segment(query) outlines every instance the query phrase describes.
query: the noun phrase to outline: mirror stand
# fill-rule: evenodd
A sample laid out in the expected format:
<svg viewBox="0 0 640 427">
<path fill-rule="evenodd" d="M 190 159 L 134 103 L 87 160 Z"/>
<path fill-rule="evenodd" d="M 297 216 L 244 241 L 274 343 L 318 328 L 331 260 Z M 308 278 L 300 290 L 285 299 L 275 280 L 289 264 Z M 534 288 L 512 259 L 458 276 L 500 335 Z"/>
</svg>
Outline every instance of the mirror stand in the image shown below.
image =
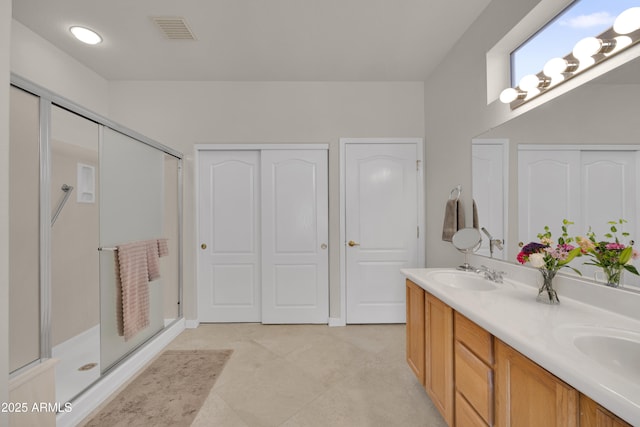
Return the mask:
<svg viewBox="0 0 640 427">
<path fill-rule="evenodd" d="M 457 231 L 452 238 L 452 243 L 454 247 L 464 254 L 465 258 L 465 263 L 457 267 L 458 270 L 467 271 L 476 271 L 477 269 L 468 263 L 468 255 L 477 251 L 481 247 L 482 239 L 480 232 L 475 228 L 464 228 Z"/>
</svg>

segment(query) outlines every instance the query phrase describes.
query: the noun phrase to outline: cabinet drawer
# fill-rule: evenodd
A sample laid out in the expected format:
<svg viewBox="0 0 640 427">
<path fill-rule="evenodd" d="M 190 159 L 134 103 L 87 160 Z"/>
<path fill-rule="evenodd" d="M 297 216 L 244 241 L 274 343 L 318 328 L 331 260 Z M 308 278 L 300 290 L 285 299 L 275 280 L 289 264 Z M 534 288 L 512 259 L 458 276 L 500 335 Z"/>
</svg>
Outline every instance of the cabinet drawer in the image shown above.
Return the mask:
<svg viewBox="0 0 640 427">
<path fill-rule="evenodd" d="M 455 385 L 457 392 L 461 394 L 475 410 L 484 420 L 489 425 L 493 424 L 493 370 L 488 366 L 465 346 L 457 341 L 455 344 Z"/>
<path fill-rule="evenodd" d="M 493 352 L 493 338 L 491 334 L 474 323 L 462 315 L 456 312 L 455 315 L 455 339 L 462 343 L 488 365 L 493 366 L 494 361 Z"/>
<path fill-rule="evenodd" d="M 467 427 L 488 427 L 488 425 L 477 413 L 473 408 L 460 393 L 456 392 L 455 401 L 455 418 L 456 426 Z"/>
</svg>

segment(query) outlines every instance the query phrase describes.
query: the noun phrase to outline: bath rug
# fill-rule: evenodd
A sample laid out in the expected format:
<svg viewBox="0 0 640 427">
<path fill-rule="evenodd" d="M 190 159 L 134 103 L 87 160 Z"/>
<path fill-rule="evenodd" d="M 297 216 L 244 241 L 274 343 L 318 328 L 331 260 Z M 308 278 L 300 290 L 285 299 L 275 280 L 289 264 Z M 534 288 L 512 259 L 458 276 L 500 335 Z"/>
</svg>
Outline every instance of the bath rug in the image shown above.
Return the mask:
<svg viewBox="0 0 640 427">
<path fill-rule="evenodd" d="M 166 350 L 111 401 L 84 425 L 93 427 L 138 426 L 189 426 L 197 414 L 231 354 L 233 350 Z"/>
</svg>

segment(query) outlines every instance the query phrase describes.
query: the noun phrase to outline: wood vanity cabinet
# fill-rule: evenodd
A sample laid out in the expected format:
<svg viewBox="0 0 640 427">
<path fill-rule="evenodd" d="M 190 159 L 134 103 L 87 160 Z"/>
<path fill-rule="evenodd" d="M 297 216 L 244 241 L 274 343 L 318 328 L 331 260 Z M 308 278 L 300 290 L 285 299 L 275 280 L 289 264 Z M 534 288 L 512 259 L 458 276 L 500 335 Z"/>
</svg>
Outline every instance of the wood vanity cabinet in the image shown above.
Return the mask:
<svg viewBox="0 0 640 427">
<path fill-rule="evenodd" d="M 631 427 L 631 425 L 611 413 L 585 395 L 581 394 L 579 403 L 580 407 L 580 427 Z"/>
<path fill-rule="evenodd" d="M 495 359 L 496 378 L 495 382 L 496 416 L 496 427 L 514 426 L 523 427 L 529 426 L 533 427 L 544 426 L 572 427 L 578 425 L 578 401 L 579 395 L 577 391 L 532 361 L 499 340 L 496 340 L 495 351 Z"/>
<path fill-rule="evenodd" d="M 454 426 L 454 388 L 453 365 L 453 312 L 452 308 L 427 292 L 425 292 L 425 380 L 424 385 L 427 393 L 449 426 Z"/>
<path fill-rule="evenodd" d="M 493 345 L 493 336 L 489 333 L 459 313 L 455 312 L 454 317 L 455 342 L 454 346 L 455 396 L 455 425 L 460 426 L 473 426 L 483 427 L 492 426 L 494 421 L 493 366 L 494 362 Z"/>
<path fill-rule="evenodd" d="M 460 427 L 549 427 L 553 426 L 564 427 L 631 427 L 628 424 L 492 335 L 410 280 L 406 280 L 407 317 L 406 334 L 406 357 L 408 363 L 448 425 Z"/>
<path fill-rule="evenodd" d="M 424 386 L 425 382 L 424 372 L 425 364 L 425 291 L 410 280 L 406 280 L 406 358 L 408 364 L 422 385 Z"/>
</svg>

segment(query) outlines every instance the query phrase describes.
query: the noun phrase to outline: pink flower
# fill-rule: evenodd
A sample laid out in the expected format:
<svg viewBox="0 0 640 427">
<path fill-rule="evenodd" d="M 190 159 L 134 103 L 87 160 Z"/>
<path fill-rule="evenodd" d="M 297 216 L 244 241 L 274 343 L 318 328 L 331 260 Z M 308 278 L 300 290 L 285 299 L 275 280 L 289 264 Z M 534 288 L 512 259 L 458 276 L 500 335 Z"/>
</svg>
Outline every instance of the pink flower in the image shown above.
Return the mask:
<svg viewBox="0 0 640 427">
<path fill-rule="evenodd" d="M 605 248 L 609 250 L 621 250 L 625 248 L 625 246 L 624 244 L 616 243 L 609 243 L 607 244 L 606 244 Z"/>
</svg>

